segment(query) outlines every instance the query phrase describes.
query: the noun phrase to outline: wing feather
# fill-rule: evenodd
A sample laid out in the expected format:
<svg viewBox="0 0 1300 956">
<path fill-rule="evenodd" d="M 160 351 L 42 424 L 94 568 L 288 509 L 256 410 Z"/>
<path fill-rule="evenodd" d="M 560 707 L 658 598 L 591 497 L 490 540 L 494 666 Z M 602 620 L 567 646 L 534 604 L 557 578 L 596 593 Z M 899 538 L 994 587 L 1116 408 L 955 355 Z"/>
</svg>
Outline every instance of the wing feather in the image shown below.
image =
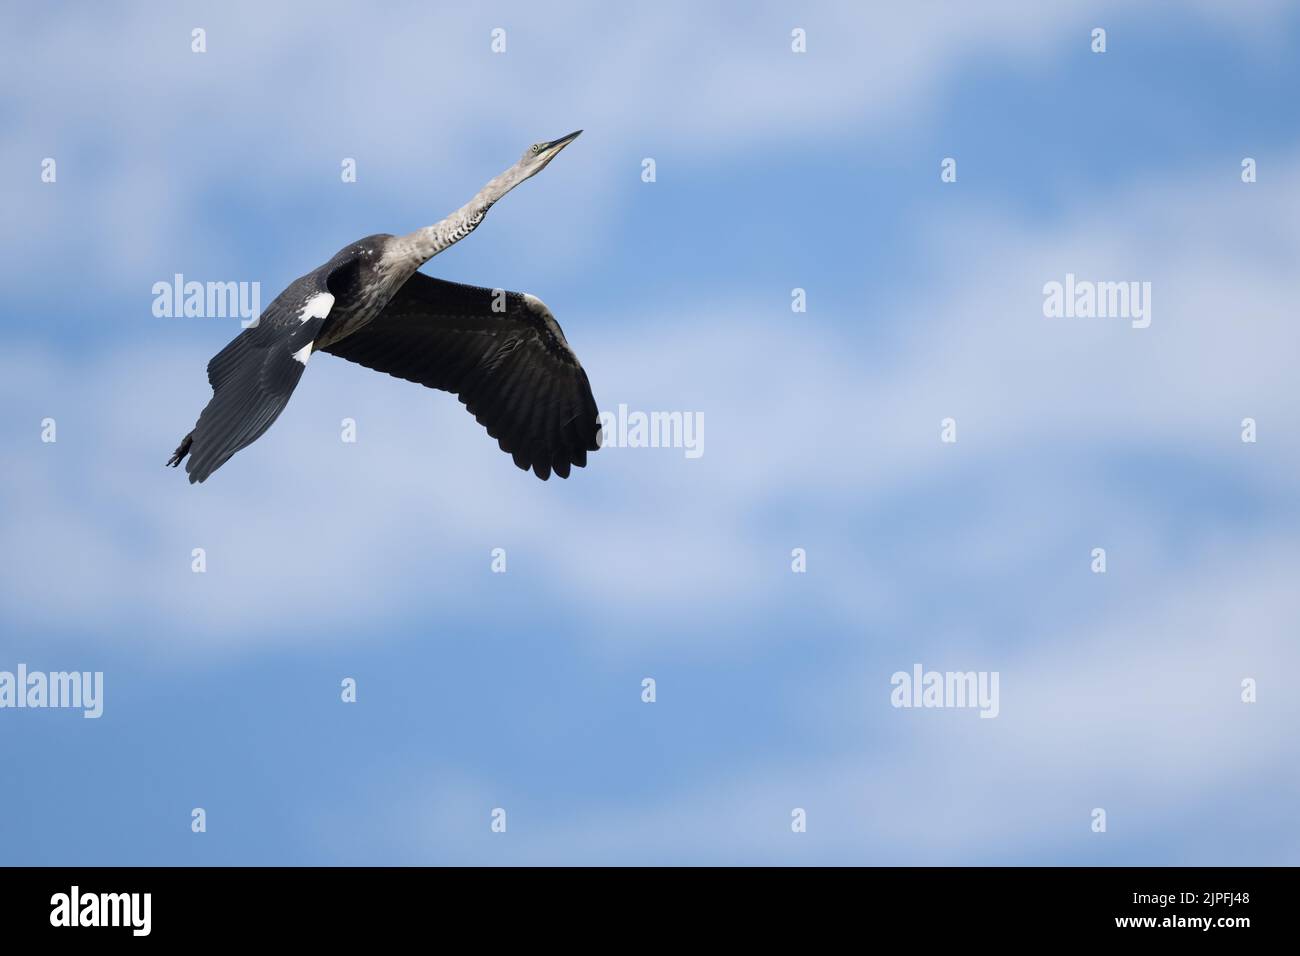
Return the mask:
<svg viewBox="0 0 1300 956">
<path fill-rule="evenodd" d="M 344 338 L 323 346 L 323 350 L 358 364 L 428 387 L 453 392 L 520 468 L 533 471 L 543 481 L 553 473 L 567 478 L 573 465 L 585 466 L 588 452 L 600 447 L 597 409 L 586 374 L 550 311 L 536 297 L 448 282 L 415 272 L 376 319 Z"/>
<path fill-rule="evenodd" d="M 317 338 L 335 298 L 327 290 L 328 272 L 323 269 L 297 280 L 264 311 L 257 324 L 246 329 L 212 358 L 208 365 L 208 378 L 214 394 L 193 428 L 167 463 L 176 466 L 188 455 L 185 468 L 191 483 L 202 482 L 240 450 L 259 438 L 273 423 L 286 406 L 305 369 L 305 362 L 294 354 Z"/>
</svg>

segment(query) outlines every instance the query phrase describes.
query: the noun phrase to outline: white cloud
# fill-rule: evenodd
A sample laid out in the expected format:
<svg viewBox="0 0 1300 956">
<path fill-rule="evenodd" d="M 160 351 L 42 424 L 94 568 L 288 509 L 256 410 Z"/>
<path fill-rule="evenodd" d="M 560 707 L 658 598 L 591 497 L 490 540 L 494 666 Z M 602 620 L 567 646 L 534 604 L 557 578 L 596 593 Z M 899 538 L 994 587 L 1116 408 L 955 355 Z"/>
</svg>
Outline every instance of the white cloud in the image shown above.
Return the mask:
<svg viewBox="0 0 1300 956">
<path fill-rule="evenodd" d="M 814 863 L 961 865 L 1038 858 L 1069 864 L 1122 860 L 1137 850 L 1154 865 L 1295 865 L 1298 849 L 1292 837 L 1247 849 L 1239 837 L 1244 820 L 1223 810 L 1222 800 L 1256 805 L 1264 825 L 1286 812 L 1270 795 L 1283 773 L 1293 781 L 1300 746 L 1289 730 L 1300 719 L 1300 709 L 1283 676 L 1300 666 L 1300 652 L 1290 634 L 1300 603 L 1293 586 L 1300 553 L 1290 540 L 1253 539 L 1244 554 L 1239 541 L 1188 573 L 1148 584 L 1141 606 L 1134 605 L 1085 623 L 1069 623 L 1022 651 L 999 652 L 970 665 L 970 648 L 952 648 L 949 657 L 934 647 L 925 662 L 939 667 L 959 658 L 965 665 L 1001 671 L 1001 716 L 980 721 L 972 711 L 896 711 L 886 706 L 892 665 L 883 655 L 872 655 L 874 670 L 821 681 L 809 699 L 789 706 L 813 710 L 832 699 L 841 710 L 823 714 L 823 731 L 844 742 L 834 756 L 800 759 L 785 754 L 746 764 L 729 763 L 686 786 L 613 807 L 603 801 L 545 806 L 506 783 L 448 772 L 414 781 L 400 774 L 386 776 L 376 797 L 390 806 L 364 834 L 366 853 L 395 853 L 407 862 L 630 863 Z M 504 802 L 516 816 L 507 840 L 486 835 L 486 808 Z M 1242 703 L 1240 679 L 1254 676 L 1260 686 L 1257 704 Z M 801 806 L 808 813 L 808 833 L 790 832 L 790 810 Z M 1106 809 L 1108 832 L 1090 832 L 1091 810 Z"/>
<path fill-rule="evenodd" d="M 789 547 L 811 548 L 803 598 L 831 623 L 821 641 L 871 637 L 882 697 L 893 667 L 976 655 L 1004 673 L 1003 716 L 995 721 L 927 721 L 924 714 L 845 712 L 869 696 L 870 674 L 820 675 L 799 710 L 843 748 L 790 766 L 737 760 L 701 785 L 531 837 L 525 824 L 510 836 L 523 859 L 676 859 L 698 847 L 744 859 L 873 853 L 868 862 L 968 862 L 1035 845 L 1085 853 L 1087 809 L 1112 807 L 1112 846 L 1146 833 L 1177 863 L 1232 860 L 1231 839 L 1210 815 L 1204 842 L 1179 850 L 1166 821 L 1171 808 L 1206 808 L 1235 776 L 1254 781 L 1295 764 L 1294 708 L 1273 682 L 1298 664 L 1284 627 L 1295 619 L 1291 421 L 1296 420 L 1292 267 L 1300 241 L 1300 162 L 1288 157 L 1253 188 L 1240 185 L 1230 164 L 1086 198 L 1054 223 L 1016 223 L 998 209 L 918 225 L 936 264 L 925 292 L 862 316 L 771 315 L 749 290 L 724 289 L 671 321 L 649 307 L 603 323 L 577 303 L 552 302 L 591 372 L 601 405 L 703 410 L 709 426 L 706 457 L 688 462 L 678 451 L 603 451 L 571 481 L 542 484 L 516 470 L 453 400 L 327 358 L 315 361 L 282 421 L 200 489 L 160 465 L 208 397 L 201 367 L 225 334 L 122 344 L 87 359 L 54 344 L 12 345 L 0 359 L 6 447 L 0 553 L 17 557 L 0 580 L 0 608 L 10 640 L 84 640 L 150 659 L 253 653 L 288 642 L 385 640 L 385 616 L 445 618 L 494 598 L 489 549 L 508 547 L 511 587 L 533 592 L 543 608 L 569 607 L 592 654 L 636 654 L 634 629 L 645 620 L 683 622 L 654 634 L 655 646 L 686 656 L 755 650 L 736 613 L 757 621 L 787 597 Z M 1128 6 L 1073 5 L 1060 20 L 1036 3 L 875 12 L 849 4 L 817 9 L 806 61 L 786 54 L 789 14 L 776 5 L 745 20 L 684 7 L 677 30 L 660 8 L 570 17 L 562 31 L 531 7 L 506 12 L 513 53 L 490 61 L 482 15 L 365 7 L 343 55 L 315 57 L 339 15 L 212 13 L 208 60 L 188 53 L 189 13 L 87 11 L 77 24 L 9 30 L 8 64 L 26 83 L 5 153 L 20 165 L 52 152 L 83 203 L 18 190 L 14 218 L 30 228 L 5 267 L 21 276 L 69 243 L 97 250 L 74 286 L 160 261 L 177 242 L 206 262 L 231 254 L 195 225 L 224 182 L 261 203 L 291 202 L 284 184 L 337 175 L 334 157 L 362 152 L 362 181 L 379 181 L 368 216 L 386 202 L 421 221 L 460 199 L 528 139 L 584 124 L 593 133 L 565 161 L 587 193 L 576 212 L 568 190 L 533 190 L 516 197 L 600 242 L 615 171 L 668 144 L 693 143 L 675 162 L 734 163 L 747 145 L 894 120 L 924 107 L 964 58 L 1049 57 L 1077 25 Z M 1043 319 L 1040 287 L 1066 273 L 1153 282 L 1155 318 L 1143 332 L 1109 321 Z M 1199 13 L 1264 49 L 1284 5 L 1204 6 Z M 1098 542 L 1111 549 L 1112 574 L 1092 606 L 1063 583 Z M 459 777 L 433 803 L 452 817 L 499 798 L 495 782 Z M 432 821 L 423 839 L 469 854 L 459 821 Z M 790 850 L 789 806 L 810 808 L 809 848 Z M 536 260 L 580 269 L 583 246 L 556 241 Z M 898 738 L 869 750 L 840 729 L 854 722 Z M 1236 702 L 1237 675 L 1262 677 L 1255 710 Z M 1261 443 L 1243 446 L 1236 433 L 1242 416 L 1259 418 Z M 37 422 L 57 416 L 59 444 L 39 445 Z M 938 420 L 959 419 L 958 446 L 938 443 Z M 343 416 L 359 421 L 357 445 L 338 441 Z M 194 546 L 208 549 L 208 574 L 189 573 Z M 1000 600 L 1018 619 L 989 634 Z M 1295 862 L 1295 841 L 1278 840 L 1276 862 Z M 428 86 L 410 84 L 414 64 L 428 65 Z M 528 81 L 548 69 L 544 94 Z"/>
<path fill-rule="evenodd" d="M 3 388 L 34 422 L 60 408 L 60 445 L 26 450 L 4 477 L 7 499 L 25 502 L 0 524 L 5 550 L 28 558 L 4 584 L 5 601 L 30 624 L 102 620 L 113 614 L 159 614 L 210 642 L 305 638 L 324 626 L 495 587 L 483 572 L 493 546 L 516 552 L 515 574 L 598 619 L 600 609 L 672 600 L 692 609 L 697 622 L 786 570 L 791 546 L 813 548 L 808 590 L 844 614 L 904 615 L 917 594 L 907 587 L 909 560 L 939 560 L 962 576 L 1010 574 L 1088 516 L 1094 530 L 1158 568 L 1174 559 L 1141 498 L 1096 469 L 1112 455 L 1173 455 L 1169 465 L 1236 482 L 1251 494 L 1284 495 L 1296 453 L 1282 438 L 1294 403 L 1288 357 L 1296 351 L 1289 280 L 1248 241 L 1205 250 L 1204 228 L 1268 237 L 1274 253 L 1297 246 L 1296 192 L 1275 189 L 1267 206 L 1217 199 L 1189 217 L 1184 197 L 1211 195 L 1204 179 L 1114 198 L 1061 229 L 1012 226 L 995 218 L 965 224 L 958 234 L 986 237 L 980 249 L 947 248 L 950 284 L 874 324 L 911 333 L 891 340 L 875 374 L 861 372 L 876 337 L 809 314 L 766 325 L 704 302 L 676 328 L 655 315 L 625 316 L 616 324 L 592 325 L 580 310 L 565 322 L 593 377 L 600 405 L 702 410 L 709 426 L 705 457 L 688 461 L 680 450 L 604 449 L 572 481 L 540 483 L 518 472 L 454 400 L 333 360 L 316 362 L 274 430 L 198 489 L 159 466 L 208 397 L 199 357 L 175 347 L 119 349 L 86 363 L 37 350 L 9 361 Z M 1104 320 L 1042 318 L 1040 285 L 1065 271 L 1153 281 L 1155 317 L 1150 330 Z M 861 529 L 881 525 L 901 501 L 938 517 L 927 533 L 886 536 L 886 551 L 853 544 Z M 779 534 L 786 501 L 817 517 L 797 523 L 788 542 Z M 1239 442 L 1239 420 L 1249 414 L 1262 422 L 1258 446 Z M 950 414 L 959 420 L 958 445 L 939 444 L 939 420 Z M 189 574 L 190 548 L 208 548 L 209 574 Z M 359 443 L 344 445 L 337 435 L 344 416 L 359 421 Z M 979 494 L 979 511 L 966 513 L 953 482 Z M 71 594 L 63 570 L 72 555 L 82 571 Z M 1133 239 L 1111 228 L 1118 220 L 1144 223 Z M 312 603 L 320 581 L 346 582 Z M 1093 473 L 1058 465 L 1069 454 Z"/>
<path fill-rule="evenodd" d="M 190 262 L 220 263 L 239 256 L 211 233 L 214 207 L 233 183 L 244 200 L 291 213 L 285 235 L 312 225 L 293 197 L 317 184 L 337 183 L 341 158 L 357 158 L 369 216 L 375 230 L 404 231 L 445 215 L 537 138 L 584 126 L 589 133 L 557 168 L 586 191 L 576 204 L 570 190 L 530 189 L 511 200 L 520 209 L 514 234 L 500 237 L 509 258 L 544 256 L 553 267 L 579 272 L 610 229 L 644 155 L 676 168 L 747 160 L 745 149 L 782 143 L 795 150 L 828 143 L 912 122 L 961 68 L 983 61 L 1044 63 L 1087 41 L 1087 30 L 1100 16 L 1132 16 L 1131 4 L 1021 2 L 869 5 L 848 1 L 793 10 L 781 3 L 733 8 L 683 3 L 630 6 L 613 17 L 604 4 L 575 5 L 503 4 L 491 8 L 337 2 L 301 8 L 250 1 L 197 10 L 142 4 L 83 9 L 74 17 L 7 17 L 3 57 L 18 94 L 11 98 L 4 153 L 15 169 L 32 168 L 46 155 L 60 161 L 59 194 L 46 187 L 13 188 L 7 209 L 25 230 L 0 265 L 19 275 L 75 235 L 83 272 L 100 282 L 180 253 Z M 1269 26 L 1288 14 L 1284 2 L 1166 5 L 1155 16 L 1211 22 L 1230 41 L 1277 45 Z M 572 221 L 570 242 L 538 244 L 535 222 Z M 809 30 L 809 54 L 789 52 L 789 30 L 796 24 Z M 491 54 L 488 31 L 500 25 L 509 31 L 508 53 Z M 190 52 L 190 31 L 200 25 L 208 32 L 208 53 Z M 349 218 L 351 207 L 342 200 L 315 215 L 329 221 Z M 383 208 L 400 209 L 401 221 L 373 223 Z"/>
</svg>

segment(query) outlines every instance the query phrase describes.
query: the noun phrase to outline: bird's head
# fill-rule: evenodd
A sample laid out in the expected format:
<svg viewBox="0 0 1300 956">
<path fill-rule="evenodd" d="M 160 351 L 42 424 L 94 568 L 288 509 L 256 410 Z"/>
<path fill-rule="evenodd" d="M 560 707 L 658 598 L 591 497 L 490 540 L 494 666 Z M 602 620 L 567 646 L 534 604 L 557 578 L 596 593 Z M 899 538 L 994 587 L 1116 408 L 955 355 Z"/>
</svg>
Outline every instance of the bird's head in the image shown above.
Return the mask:
<svg viewBox="0 0 1300 956">
<path fill-rule="evenodd" d="M 552 141 L 535 143 L 526 149 L 517 164 L 517 169 L 521 175 L 519 181 L 535 175 L 547 166 L 564 148 L 581 134 L 582 129 Z"/>
</svg>

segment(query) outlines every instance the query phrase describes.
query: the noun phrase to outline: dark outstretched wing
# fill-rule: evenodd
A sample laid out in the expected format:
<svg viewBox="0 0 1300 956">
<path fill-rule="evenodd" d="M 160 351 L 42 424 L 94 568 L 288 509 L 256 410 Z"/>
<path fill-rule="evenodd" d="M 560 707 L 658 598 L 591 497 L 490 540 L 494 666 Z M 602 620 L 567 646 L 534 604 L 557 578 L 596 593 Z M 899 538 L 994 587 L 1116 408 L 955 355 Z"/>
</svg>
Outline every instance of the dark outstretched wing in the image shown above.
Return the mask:
<svg viewBox="0 0 1300 956">
<path fill-rule="evenodd" d="M 585 466 L 588 452 L 599 448 L 598 412 L 586 374 L 550 311 L 534 296 L 451 283 L 416 272 L 373 322 L 321 349 L 367 367 L 429 387 L 453 392 L 522 470 L 533 469 L 539 478 L 547 480 L 552 470 L 563 479 L 569 476 L 571 465 Z"/>
<path fill-rule="evenodd" d="M 202 482 L 232 456 L 261 436 L 280 414 L 301 377 L 315 341 L 335 300 L 326 285 L 329 273 L 323 269 L 297 280 L 263 312 L 256 325 L 244 330 L 208 363 L 208 378 L 214 393 L 192 430 L 183 440 L 167 464 L 176 466 L 189 454 L 185 467 L 191 483 Z"/>
</svg>

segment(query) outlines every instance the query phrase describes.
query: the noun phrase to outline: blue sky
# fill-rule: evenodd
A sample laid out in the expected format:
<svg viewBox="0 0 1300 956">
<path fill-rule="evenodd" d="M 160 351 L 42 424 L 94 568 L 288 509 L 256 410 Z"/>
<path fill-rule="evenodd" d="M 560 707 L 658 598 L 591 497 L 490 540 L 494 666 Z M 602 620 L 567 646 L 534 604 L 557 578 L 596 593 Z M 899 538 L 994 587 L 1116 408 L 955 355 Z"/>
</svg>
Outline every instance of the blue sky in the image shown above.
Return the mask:
<svg viewBox="0 0 1300 956">
<path fill-rule="evenodd" d="M 59 710 L 0 710 L 0 862 L 33 864 L 844 863 L 885 864 L 1296 864 L 1298 621 L 1296 394 L 1300 18 L 1287 3 L 936 3 L 595 6 L 200 4 L 7 9 L 1 14 L 2 326 L 0 669 L 104 671 L 104 717 Z M 578 128 L 586 133 L 541 175 L 502 200 L 474 236 L 424 266 L 439 277 L 531 292 L 547 301 L 588 369 L 599 406 L 703 413 L 705 450 L 605 448 L 569 481 L 541 483 L 517 470 L 453 399 L 323 356 L 272 430 L 201 487 L 160 466 L 209 397 L 203 366 L 238 329 L 235 319 L 154 317 L 152 284 L 172 277 L 261 283 L 263 303 L 354 238 L 436 222 L 534 143 Z M 1000 673 L 1000 715 L 891 707 L 891 674 L 924 668 Z M 1042 287 L 1065 276 L 1152 283 L 1152 321 L 1044 318 Z M 491 549 L 507 549 L 508 572 L 490 573 Z M 791 573 L 791 549 L 807 550 L 808 573 Z M 939 182 L 944 157 L 957 159 L 957 183 Z M 356 419 L 357 443 L 339 441 L 341 419 Z M 357 680 L 358 702 L 340 702 L 342 678 Z M 357 183 L 340 182 L 342 158 L 357 160 Z M 1090 52 L 1092 28 L 1107 29 L 1107 52 Z M 190 52 L 192 28 L 206 29 L 208 52 Z M 207 833 L 190 832 L 192 808 L 207 811 Z M 1094 547 L 1107 549 L 1106 574 L 1089 570 Z M 807 833 L 791 832 L 791 809 L 807 810 Z M 807 289 L 808 312 L 790 311 L 794 287 Z M 790 52 L 794 27 L 807 30 L 807 53 Z M 1241 182 L 1242 158 L 1256 159 L 1258 182 Z M 57 160 L 57 182 L 40 182 L 43 158 Z M 206 549 L 207 573 L 190 572 L 194 547 Z M 957 420 L 958 442 L 939 442 L 946 417 Z M 507 832 L 490 832 L 492 809 L 506 809 Z"/>
</svg>

